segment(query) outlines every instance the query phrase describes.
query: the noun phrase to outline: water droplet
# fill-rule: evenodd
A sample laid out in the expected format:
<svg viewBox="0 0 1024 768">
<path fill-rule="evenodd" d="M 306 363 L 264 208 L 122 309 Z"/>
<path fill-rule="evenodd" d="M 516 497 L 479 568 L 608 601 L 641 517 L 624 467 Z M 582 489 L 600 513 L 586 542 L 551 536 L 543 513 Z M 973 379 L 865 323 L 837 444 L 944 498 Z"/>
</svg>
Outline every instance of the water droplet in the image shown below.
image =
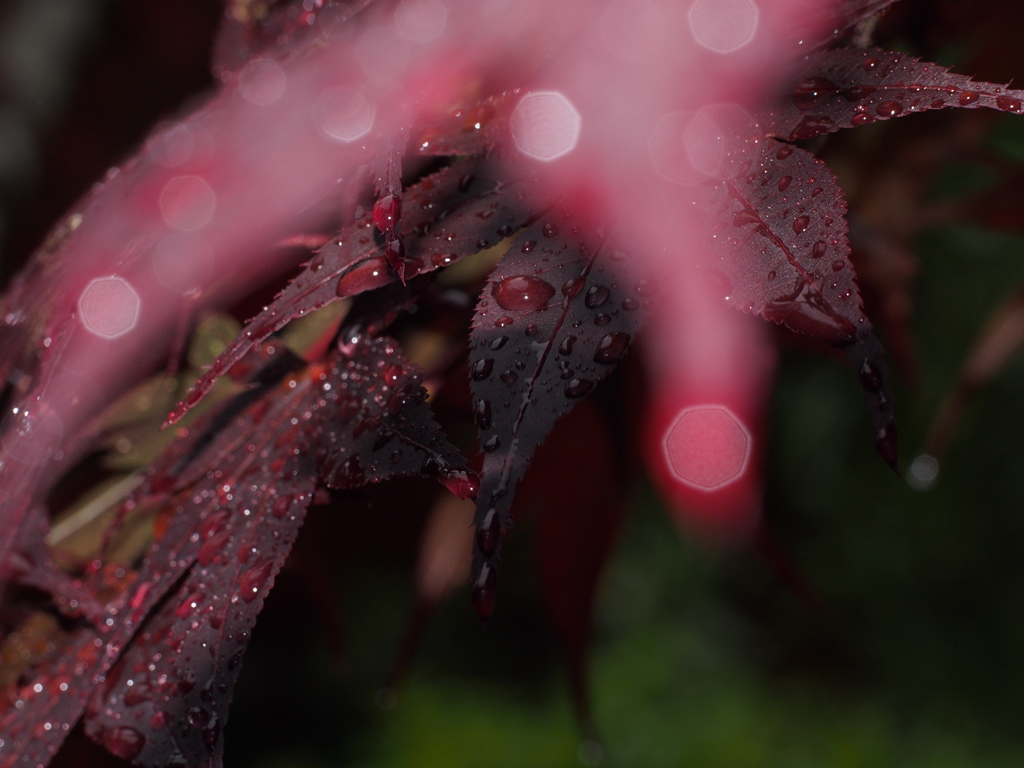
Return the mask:
<svg viewBox="0 0 1024 768">
<path fill-rule="evenodd" d="M 554 224 L 549 222 L 543 226 L 542 231 L 543 236 L 548 237 L 553 237 L 557 236 L 559 232 L 559 228 Z"/>
<path fill-rule="evenodd" d="M 873 71 L 880 63 L 878 59 L 874 57 L 867 57 L 862 64 L 863 69 L 869 71 Z"/>
<path fill-rule="evenodd" d="M 488 430 L 491 424 L 491 405 L 489 401 L 484 399 L 478 399 L 474 406 L 474 417 L 478 427 L 482 430 Z"/>
<path fill-rule="evenodd" d="M 837 259 L 832 262 L 831 268 L 835 272 L 841 271 L 845 266 L 845 261 L 841 259 Z"/>
<path fill-rule="evenodd" d="M 875 87 L 866 85 L 859 85 L 841 90 L 843 97 L 852 102 L 862 101 L 874 93 L 876 89 Z"/>
<path fill-rule="evenodd" d="M 401 215 L 401 201 L 396 195 L 388 194 L 378 199 L 374 204 L 372 214 L 373 220 L 378 229 L 383 233 L 389 233 L 394 230 L 397 222 Z"/>
<path fill-rule="evenodd" d="M 493 369 L 493 359 L 484 358 L 477 361 L 470 369 L 471 378 L 476 381 L 483 381 L 489 377 Z"/>
<path fill-rule="evenodd" d="M 996 103 L 998 108 L 1005 111 L 1016 112 L 1018 113 L 1022 111 L 1022 103 L 1019 99 L 1003 96 L 996 97 Z"/>
<path fill-rule="evenodd" d="M 389 237 L 385 245 L 384 253 L 387 260 L 399 277 L 403 282 L 406 269 L 406 252 L 403 239 L 399 236 Z"/>
<path fill-rule="evenodd" d="M 152 695 L 150 687 L 144 683 L 137 682 L 124 693 L 124 703 L 130 707 L 134 707 L 150 699 Z"/>
<path fill-rule="evenodd" d="M 576 336 L 569 335 L 561 342 L 557 350 L 560 355 L 567 355 L 571 354 L 573 346 L 576 340 Z"/>
<path fill-rule="evenodd" d="M 221 531 L 204 541 L 197 555 L 198 562 L 201 566 L 205 567 L 212 563 L 225 548 L 231 536 L 231 531 L 226 529 Z"/>
<path fill-rule="evenodd" d="M 800 140 L 812 138 L 820 134 L 827 133 L 835 123 L 830 117 L 823 116 L 805 116 L 794 129 L 789 138 L 792 140 Z"/>
<path fill-rule="evenodd" d="M 592 285 L 585 294 L 585 306 L 592 309 L 600 306 L 609 298 L 610 292 L 608 288 L 602 285 Z"/>
<path fill-rule="evenodd" d="M 776 156 L 778 160 L 782 160 L 786 159 L 792 155 L 793 151 L 792 147 L 787 145 L 783 145 L 777 150 Z"/>
<path fill-rule="evenodd" d="M 383 255 L 369 258 L 353 267 L 339 279 L 335 293 L 343 299 L 371 289 L 383 286 L 391 280 L 388 270 L 388 260 Z"/>
<path fill-rule="evenodd" d="M 522 245 L 520 249 L 522 253 L 527 254 L 533 251 L 536 245 L 536 241 L 532 240 L 525 240 Z"/>
<path fill-rule="evenodd" d="M 517 311 L 530 310 L 537 311 L 545 309 L 549 301 L 555 294 L 554 288 L 546 282 L 535 277 L 520 275 L 504 279 L 492 288 L 492 292 L 497 303 L 503 308 L 510 311 Z"/>
<path fill-rule="evenodd" d="M 585 282 L 584 278 L 578 276 L 569 279 L 562 285 L 561 290 L 562 294 L 570 300 L 574 298 L 582 289 Z"/>
<path fill-rule="evenodd" d="M 834 344 L 846 344 L 854 339 L 856 331 L 852 323 L 837 313 L 824 299 L 820 291 L 812 287 L 800 279 L 791 292 L 768 302 L 763 311 L 765 319 L 784 324 L 792 330 L 821 338 Z"/>
<path fill-rule="evenodd" d="M 531 322 L 526 325 L 524 332 L 526 336 L 531 337 L 537 335 L 538 331 L 538 326 L 534 323 Z"/>
<path fill-rule="evenodd" d="M 736 213 L 733 219 L 733 226 L 743 226 L 747 224 L 760 224 L 760 219 L 757 213 L 748 208 L 744 208 Z"/>
<path fill-rule="evenodd" d="M 623 355 L 629 346 L 630 338 L 629 334 L 618 332 L 613 332 L 603 337 L 598 344 L 593 357 L 595 362 L 606 364 L 611 364 L 617 362 Z"/>
<path fill-rule="evenodd" d="M 193 593 L 186 597 L 175 610 L 175 615 L 179 618 L 186 618 L 199 608 L 199 606 L 205 598 L 205 595 L 201 593 Z M 249 548 L 243 546 L 238 550 L 239 560 L 244 563 L 248 558 Z"/>
<path fill-rule="evenodd" d="M 458 183 L 458 187 L 459 191 L 464 193 L 467 192 L 475 180 L 475 176 L 471 174 L 466 174 L 461 177 Z"/>
<path fill-rule="evenodd" d="M 482 451 L 489 453 L 496 451 L 501 445 L 500 439 L 497 435 L 493 435 L 481 445 Z"/>
<path fill-rule="evenodd" d="M 623 300 L 621 305 L 624 310 L 629 311 L 634 311 L 640 307 L 640 301 L 637 299 L 632 297 L 628 297 Z"/>
<path fill-rule="evenodd" d="M 508 341 L 508 337 L 504 336 L 500 336 L 491 341 L 489 346 L 492 351 L 497 351 L 501 349 Z"/>
<path fill-rule="evenodd" d="M 442 268 L 448 266 L 457 260 L 457 254 L 451 253 L 447 253 L 443 254 L 433 254 L 431 257 L 431 262 L 435 268 Z"/>
<path fill-rule="evenodd" d="M 478 547 L 485 557 L 489 558 L 493 556 L 499 543 L 501 530 L 500 521 L 496 508 L 491 507 L 487 512 L 477 528 L 476 538 Z"/>
<path fill-rule="evenodd" d="M 142 733 L 131 727 L 119 727 L 104 731 L 102 739 L 104 747 L 115 756 L 131 761 L 141 753 L 146 744 L 146 740 Z"/>
<path fill-rule="evenodd" d="M 796 106 L 804 112 L 818 107 L 836 92 L 837 87 L 833 82 L 821 77 L 811 77 L 801 82 L 796 88 L 793 96 L 793 100 Z"/>
<path fill-rule="evenodd" d="M 392 415 L 397 415 L 410 403 L 412 399 L 409 392 L 403 388 L 396 392 L 388 399 L 387 406 L 388 413 Z"/>
<path fill-rule="evenodd" d="M 506 384 L 510 385 L 514 383 L 518 380 L 518 376 L 515 372 L 510 369 L 506 369 L 500 374 L 499 378 Z"/>
<path fill-rule="evenodd" d="M 781 192 L 785 191 L 788 188 L 792 181 L 792 176 L 787 175 L 781 178 L 778 183 L 778 191 Z"/>
<path fill-rule="evenodd" d="M 901 114 L 903 110 L 902 106 L 897 102 L 888 100 L 880 103 L 876 109 L 876 113 L 881 117 L 895 117 Z"/>
<path fill-rule="evenodd" d="M 866 113 L 857 113 L 852 117 L 851 122 L 854 126 L 861 126 L 870 124 L 874 122 L 874 118 L 870 115 Z"/>
<path fill-rule="evenodd" d="M 243 600 L 250 602 L 259 596 L 260 591 L 265 587 L 271 575 L 274 565 L 274 561 L 268 558 L 260 561 L 239 577 L 239 592 Z"/>
<path fill-rule="evenodd" d="M 203 740 L 209 750 L 213 751 L 219 738 L 221 727 L 219 722 L 214 722 L 211 726 L 203 730 Z"/>
<path fill-rule="evenodd" d="M 473 473 L 460 470 L 447 470 L 441 472 L 440 477 L 441 481 L 450 492 L 463 499 L 471 499 L 476 497 L 479 492 L 479 483 L 476 477 Z"/>
<path fill-rule="evenodd" d="M 876 437 L 875 441 L 876 449 L 883 460 L 895 471 L 897 470 L 898 452 L 896 431 L 895 426 L 880 427 L 876 432 Z"/>
<path fill-rule="evenodd" d="M 497 580 L 497 571 L 490 563 L 484 562 L 473 584 L 471 600 L 475 611 L 485 621 L 493 612 L 496 600 Z"/>
<path fill-rule="evenodd" d="M 187 716 L 188 722 L 193 726 L 197 728 L 205 727 L 210 722 L 210 714 L 205 708 L 199 707 L 193 707 L 188 711 Z"/>
<path fill-rule="evenodd" d="M 567 382 L 564 388 L 564 393 L 566 397 L 573 398 L 581 398 L 588 394 L 595 386 L 594 382 L 590 380 L 582 378 L 573 378 Z"/>
<path fill-rule="evenodd" d="M 599 313 L 594 316 L 594 324 L 598 326 L 602 326 L 606 325 L 611 322 L 611 317 L 604 313 Z"/>
<path fill-rule="evenodd" d="M 959 104 L 962 106 L 967 106 L 976 103 L 980 97 L 980 93 L 969 91 L 965 91 L 959 95 Z"/>
<path fill-rule="evenodd" d="M 827 244 L 823 241 L 818 241 L 813 244 L 811 256 L 815 259 L 818 259 L 824 256 L 826 252 L 827 248 Z"/>
<path fill-rule="evenodd" d="M 792 225 L 793 231 L 797 234 L 802 234 L 808 227 L 811 219 L 807 216 L 799 216 L 793 221 Z"/>
<path fill-rule="evenodd" d="M 502 328 L 506 327 L 510 325 L 515 321 L 509 316 L 502 316 L 495 321 L 495 327 Z"/>
<path fill-rule="evenodd" d="M 883 384 L 880 372 L 877 367 L 870 360 L 865 360 L 858 372 L 858 376 L 862 386 L 869 391 L 876 392 L 881 390 Z"/>
</svg>

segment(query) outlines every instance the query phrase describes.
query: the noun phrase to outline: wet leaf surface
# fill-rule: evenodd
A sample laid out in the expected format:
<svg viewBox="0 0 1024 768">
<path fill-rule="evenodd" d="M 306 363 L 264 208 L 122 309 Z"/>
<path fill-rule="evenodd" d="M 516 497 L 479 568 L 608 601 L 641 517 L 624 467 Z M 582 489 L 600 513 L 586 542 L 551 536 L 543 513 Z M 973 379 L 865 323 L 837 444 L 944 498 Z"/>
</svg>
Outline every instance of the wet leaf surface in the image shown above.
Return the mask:
<svg viewBox="0 0 1024 768">
<path fill-rule="evenodd" d="M 478 612 L 485 617 L 493 608 L 501 540 L 510 523 L 509 511 L 516 489 L 537 449 L 557 420 L 588 394 L 614 369 L 643 325 L 657 290 L 651 282 L 634 274 L 627 254 L 601 239 L 591 246 L 577 222 L 553 213 L 524 229 L 490 277 L 476 310 L 471 340 L 470 371 L 474 416 L 484 457 L 476 519 L 477 535 L 474 550 L 474 599 Z"/>
</svg>

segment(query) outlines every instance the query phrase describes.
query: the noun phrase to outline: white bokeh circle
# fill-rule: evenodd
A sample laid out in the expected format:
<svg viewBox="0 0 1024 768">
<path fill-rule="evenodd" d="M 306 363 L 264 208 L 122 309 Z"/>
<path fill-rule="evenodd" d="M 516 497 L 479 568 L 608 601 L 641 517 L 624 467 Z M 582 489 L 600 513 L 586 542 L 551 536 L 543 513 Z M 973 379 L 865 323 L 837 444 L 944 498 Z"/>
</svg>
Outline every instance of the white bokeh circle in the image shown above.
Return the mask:
<svg viewBox="0 0 1024 768">
<path fill-rule="evenodd" d="M 518 150 L 523 154 L 534 159 L 547 162 L 557 159 L 571 152 L 578 142 L 582 120 L 581 115 L 569 99 L 557 91 L 536 91 L 525 94 L 518 103 L 511 117 L 510 124 L 513 139 Z"/>
<path fill-rule="evenodd" d="M 744 423 L 727 407 L 718 403 L 686 408 L 679 413 L 667 430 L 663 439 L 663 450 L 667 466 L 679 482 L 702 491 L 714 491 L 735 483 L 745 472 L 751 455 L 752 438 Z"/>
<path fill-rule="evenodd" d="M 403 0 L 395 10 L 394 18 L 397 30 L 402 37 L 413 42 L 420 43 L 430 42 L 440 37 L 444 30 L 447 22 L 448 11 L 442 0 Z"/>
<path fill-rule="evenodd" d="M 208 183 L 198 176 L 180 176 L 169 181 L 160 195 L 160 208 L 163 219 L 170 227 L 182 231 L 194 231 L 210 223 L 216 208 L 216 195 Z"/>
<path fill-rule="evenodd" d="M 86 330 L 96 336 L 107 339 L 118 338 L 130 332 L 137 324 L 141 306 L 141 301 L 138 294 L 129 282 L 120 276 L 108 276 L 93 279 L 80 294 L 77 304 L 81 323 Z"/>
<path fill-rule="evenodd" d="M 239 89 L 243 97 L 252 104 L 263 106 L 272 104 L 280 99 L 285 91 L 287 83 L 287 77 L 283 70 L 275 61 L 265 58 L 256 58 L 247 63 L 239 76 Z"/>
<path fill-rule="evenodd" d="M 346 143 L 352 142 L 367 134 L 373 126 L 376 108 L 358 90 L 345 86 L 329 89 L 320 95 L 313 107 L 314 120 L 322 133 L 332 139 Z"/>
<path fill-rule="evenodd" d="M 688 20 L 694 40 L 705 49 L 722 54 L 732 53 L 745 47 L 753 41 L 758 29 L 760 18 L 759 8 L 754 0 L 695 0 L 688 13 Z"/>
</svg>

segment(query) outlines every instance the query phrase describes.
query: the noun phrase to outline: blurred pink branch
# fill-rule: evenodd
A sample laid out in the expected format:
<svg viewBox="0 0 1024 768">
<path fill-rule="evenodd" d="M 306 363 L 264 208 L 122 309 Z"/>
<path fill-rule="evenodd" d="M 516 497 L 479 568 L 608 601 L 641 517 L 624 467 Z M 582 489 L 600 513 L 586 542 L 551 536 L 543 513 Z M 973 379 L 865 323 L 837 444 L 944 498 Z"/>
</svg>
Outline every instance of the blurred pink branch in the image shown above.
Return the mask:
<svg viewBox="0 0 1024 768">
<path fill-rule="evenodd" d="M 593 207 L 607 217 L 606 226 L 642 254 L 666 306 L 648 343 L 661 421 L 695 405 L 717 404 L 730 412 L 756 443 L 760 408 L 772 366 L 758 324 L 726 310 L 697 283 L 692 268 L 706 233 L 688 211 L 693 182 L 714 171 L 716 144 L 704 134 L 724 104 L 741 113 L 787 76 L 787 63 L 812 46 L 817 30 L 807 25 L 826 20 L 821 3 L 808 0 L 699 0 L 687 4 L 664 0 L 445 0 L 370 4 L 354 23 L 338 19 L 321 24 L 316 44 L 277 57 L 257 56 L 222 77 L 224 85 L 195 113 L 154 133 L 134 159 L 110 174 L 73 212 L 2 301 L 5 372 L 17 393 L 5 417 L 0 448 L 0 523 L 9 534 L 0 544 L 0 564 L 8 559 L 23 517 L 89 444 L 83 429 L 99 410 L 163 362 L 182 318 L 231 303 L 288 266 L 269 244 L 300 232 L 320 200 L 344 196 L 346 187 L 361 184 L 380 142 L 423 115 L 443 113 L 480 87 L 533 89 L 551 97 L 522 115 L 516 140 L 525 163 L 542 170 L 578 207 Z M 749 524 L 755 513 L 758 492 L 754 463 L 745 459 L 726 506 Z M 690 488 L 688 502 L 717 498 L 714 491 Z"/>
</svg>

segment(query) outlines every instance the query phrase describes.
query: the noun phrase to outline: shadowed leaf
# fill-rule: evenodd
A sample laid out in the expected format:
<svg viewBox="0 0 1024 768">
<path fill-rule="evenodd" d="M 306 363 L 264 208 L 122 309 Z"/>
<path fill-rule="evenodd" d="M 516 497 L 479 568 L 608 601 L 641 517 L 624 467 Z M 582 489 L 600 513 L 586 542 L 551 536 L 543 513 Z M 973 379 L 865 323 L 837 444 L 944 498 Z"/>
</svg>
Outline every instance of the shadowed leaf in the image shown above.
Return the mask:
<svg viewBox="0 0 1024 768">
<path fill-rule="evenodd" d="M 565 415 L 612 370 L 644 324 L 655 285 L 630 273 L 629 257 L 603 240 L 591 247 L 573 220 L 551 214 L 523 230 L 492 274 L 478 304 L 473 324 L 470 371 L 474 413 L 484 457 L 481 489 L 475 521 L 477 529 L 474 551 L 474 602 L 482 616 L 492 611 L 502 534 L 510 524 L 509 511 L 517 486 L 536 450 L 559 417 Z"/>
<path fill-rule="evenodd" d="M 764 121 L 766 134 L 792 140 L 807 139 L 822 134 L 933 109 L 985 107 L 1013 113 L 1024 111 L 1024 92 L 999 85 L 974 81 L 966 76 L 952 73 L 945 68 L 905 54 L 875 49 L 840 49 L 815 53 L 807 57 L 795 77 L 797 84 L 793 92 L 780 100 Z"/>
<path fill-rule="evenodd" d="M 489 247 L 522 227 L 531 217 L 521 201 L 532 191 L 524 180 L 501 183 L 475 170 L 473 164 L 456 164 L 423 179 L 404 191 L 401 230 L 408 256 L 403 258 L 406 279 L 451 265 L 465 256 Z M 365 215 L 326 244 L 268 307 L 252 319 L 196 383 L 168 419 L 170 424 L 178 420 L 208 392 L 218 378 L 254 346 L 285 326 L 290 320 L 337 300 L 387 285 L 398 277 L 385 254 L 385 248 L 374 236 L 374 215 Z"/>
</svg>

